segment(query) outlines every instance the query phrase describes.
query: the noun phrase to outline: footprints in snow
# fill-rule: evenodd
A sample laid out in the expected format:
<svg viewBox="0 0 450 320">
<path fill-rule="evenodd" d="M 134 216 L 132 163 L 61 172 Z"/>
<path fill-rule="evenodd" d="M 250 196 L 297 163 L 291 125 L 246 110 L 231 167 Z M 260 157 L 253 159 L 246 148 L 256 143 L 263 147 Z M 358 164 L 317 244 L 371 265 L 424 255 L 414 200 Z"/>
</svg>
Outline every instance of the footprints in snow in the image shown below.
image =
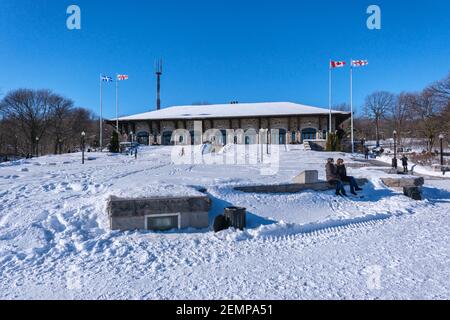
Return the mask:
<svg viewBox="0 0 450 320">
<path fill-rule="evenodd" d="M 88 194 L 97 194 L 105 190 L 105 186 L 102 184 L 98 184 L 93 182 L 83 181 L 78 181 L 70 183 L 66 182 L 52 183 L 45 184 L 41 186 L 43 191 L 46 192 L 64 193 L 65 192 L 84 192 Z"/>
</svg>

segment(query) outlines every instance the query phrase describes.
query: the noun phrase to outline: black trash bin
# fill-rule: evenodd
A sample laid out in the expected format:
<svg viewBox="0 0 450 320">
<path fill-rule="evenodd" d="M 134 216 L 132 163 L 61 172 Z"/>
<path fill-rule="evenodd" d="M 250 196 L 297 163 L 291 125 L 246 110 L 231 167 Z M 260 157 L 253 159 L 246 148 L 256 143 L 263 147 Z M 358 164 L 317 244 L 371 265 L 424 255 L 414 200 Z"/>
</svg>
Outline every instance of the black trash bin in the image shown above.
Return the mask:
<svg viewBox="0 0 450 320">
<path fill-rule="evenodd" d="M 225 210 L 224 214 L 230 226 L 240 230 L 244 230 L 246 227 L 246 208 L 236 207 L 227 207 L 229 208 L 225 208 Z"/>
</svg>

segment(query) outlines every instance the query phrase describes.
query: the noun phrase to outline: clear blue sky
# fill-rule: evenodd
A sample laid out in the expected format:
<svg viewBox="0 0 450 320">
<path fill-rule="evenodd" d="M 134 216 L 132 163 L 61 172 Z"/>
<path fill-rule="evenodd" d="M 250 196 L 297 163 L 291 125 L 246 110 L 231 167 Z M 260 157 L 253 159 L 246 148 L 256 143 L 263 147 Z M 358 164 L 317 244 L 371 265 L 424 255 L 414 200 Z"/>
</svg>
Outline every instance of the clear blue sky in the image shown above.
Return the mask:
<svg viewBox="0 0 450 320">
<path fill-rule="evenodd" d="M 450 0 L 411 1 L 401 0 L 378 1 L 348 0 L 335 1 L 269 0 L 169 0 L 153 1 L 131 0 L 124 1 L 76 0 L 0 0 L 0 91 L 4 93 L 15 88 L 49 88 L 74 100 L 77 105 L 98 112 L 99 88 L 98 80 L 100 72 L 111 76 L 117 73 L 129 74 L 130 80 L 121 85 L 121 115 L 148 111 L 155 108 L 155 78 L 153 74 L 153 60 L 162 56 L 165 61 L 162 96 L 163 107 L 206 101 L 212 103 L 224 103 L 234 100 L 242 102 L 289 101 L 324 107 L 328 107 L 328 59 L 368 59 L 371 65 L 355 72 L 355 105 L 361 106 L 366 95 L 376 90 L 386 90 L 394 92 L 419 90 L 430 83 L 445 77 L 450 69 Z M 335 71 L 335 103 L 348 102 L 349 88 L 348 69 Z M 366 9 L 371 4 L 378 4 L 382 11 L 382 31 L 369 31 L 366 26 Z M 69 31 L 66 27 L 66 9 L 71 3 L 81 6 L 82 31 Z M 105 116 L 114 117 L 114 84 L 105 89 Z"/>
</svg>

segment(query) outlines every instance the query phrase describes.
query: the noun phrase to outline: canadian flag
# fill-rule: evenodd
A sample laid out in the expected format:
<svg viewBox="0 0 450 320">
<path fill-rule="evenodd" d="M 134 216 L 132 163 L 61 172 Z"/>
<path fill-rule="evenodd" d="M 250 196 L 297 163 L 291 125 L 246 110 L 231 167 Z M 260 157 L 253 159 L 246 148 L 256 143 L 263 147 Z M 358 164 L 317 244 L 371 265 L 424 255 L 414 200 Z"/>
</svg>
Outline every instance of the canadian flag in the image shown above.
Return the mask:
<svg viewBox="0 0 450 320">
<path fill-rule="evenodd" d="M 345 66 L 346 64 L 346 62 L 342 61 L 331 61 L 330 63 L 330 67 L 333 68 L 341 68 Z"/>
</svg>

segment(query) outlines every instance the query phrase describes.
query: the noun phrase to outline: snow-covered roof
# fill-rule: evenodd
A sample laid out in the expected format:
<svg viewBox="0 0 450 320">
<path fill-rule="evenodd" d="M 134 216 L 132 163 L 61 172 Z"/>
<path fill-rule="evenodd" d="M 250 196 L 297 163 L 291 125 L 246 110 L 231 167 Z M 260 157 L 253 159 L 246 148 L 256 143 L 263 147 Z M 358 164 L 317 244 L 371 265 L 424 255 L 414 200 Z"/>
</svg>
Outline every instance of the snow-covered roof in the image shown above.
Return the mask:
<svg viewBox="0 0 450 320">
<path fill-rule="evenodd" d="M 187 106 L 178 106 L 167 108 L 157 111 L 150 112 L 124 117 L 118 119 L 121 121 L 154 120 L 166 120 L 201 119 L 224 118 L 249 117 L 271 117 L 290 116 L 313 115 L 329 115 L 329 109 L 314 107 L 288 102 L 274 102 L 270 103 L 250 103 L 228 104 L 206 105 L 197 106 L 193 105 Z M 337 111 L 333 110 L 332 114 L 350 115 L 350 112 Z"/>
</svg>

